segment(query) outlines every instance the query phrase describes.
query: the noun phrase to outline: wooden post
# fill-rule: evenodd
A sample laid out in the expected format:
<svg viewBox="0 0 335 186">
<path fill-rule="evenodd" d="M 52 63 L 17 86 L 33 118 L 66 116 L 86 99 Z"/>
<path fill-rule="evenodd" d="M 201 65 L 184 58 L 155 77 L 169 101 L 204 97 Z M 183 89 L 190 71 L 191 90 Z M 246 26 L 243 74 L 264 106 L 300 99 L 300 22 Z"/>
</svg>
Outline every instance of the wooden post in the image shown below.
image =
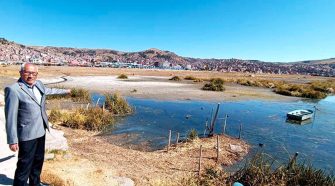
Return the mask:
<svg viewBox="0 0 335 186">
<path fill-rule="evenodd" d="M 90 103 L 88 103 L 86 107 L 86 110 L 88 110 Z"/>
<path fill-rule="evenodd" d="M 97 101 L 95 106 L 97 106 L 100 100 L 100 96 Z"/>
<path fill-rule="evenodd" d="M 171 141 L 171 130 L 169 130 L 169 136 L 168 141 L 167 151 L 168 153 L 169 149 Z"/>
<path fill-rule="evenodd" d="M 181 134 L 177 133 L 176 144 L 177 147 L 179 140 L 179 135 Z"/>
<path fill-rule="evenodd" d="M 290 161 L 287 168 L 288 169 L 294 168 L 292 167 L 295 165 L 297 157 L 299 153 L 297 152 L 296 152 Z"/>
<path fill-rule="evenodd" d="M 239 131 L 239 135 L 238 139 L 241 139 L 242 125 L 241 123 L 240 126 Z"/>
<path fill-rule="evenodd" d="M 204 135 L 205 137 L 206 133 L 208 126 L 208 119 L 206 119 L 205 128 L 203 136 Z"/>
<path fill-rule="evenodd" d="M 228 114 L 225 114 L 225 118 L 224 123 L 223 132 L 225 135 L 226 131 L 226 127 Z"/>
<path fill-rule="evenodd" d="M 219 162 L 219 153 L 220 149 L 219 140 L 219 135 L 217 135 L 217 162 Z"/>
<path fill-rule="evenodd" d="M 201 165 L 202 161 L 201 163 L 202 157 L 202 145 L 200 145 L 200 153 L 199 158 L 198 171 L 198 175 L 200 178 L 201 174 Z"/>
<path fill-rule="evenodd" d="M 210 137 L 214 135 L 214 128 L 215 122 L 217 118 L 217 116 L 219 111 L 220 103 L 218 103 L 216 111 L 214 116 L 210 125 L 210 130 L 208 136 Z"/>
<path fill-rule="evenodd" d="M 102 106 L 102 110 L 104 113 L 105 109 L 105 104 L 103 104 Z"/>
</svg>

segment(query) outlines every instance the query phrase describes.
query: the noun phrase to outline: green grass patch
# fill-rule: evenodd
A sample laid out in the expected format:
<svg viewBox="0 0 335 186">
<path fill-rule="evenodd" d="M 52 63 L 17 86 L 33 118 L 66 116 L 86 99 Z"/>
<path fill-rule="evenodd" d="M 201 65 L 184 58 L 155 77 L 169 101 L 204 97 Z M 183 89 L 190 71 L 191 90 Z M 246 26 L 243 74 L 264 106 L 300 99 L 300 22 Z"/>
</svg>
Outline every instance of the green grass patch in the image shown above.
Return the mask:
<svg viewBox="0 0 335 186">
<path fill-rule="evenodd" d="M 225 89 L 224 84 L 224 80 L 220 78 L 214 78 L 210 80 L 210 82 L 205 84 L 202 88 L 203 90 L 216 91 L 224 91 Z"/>
</svg>

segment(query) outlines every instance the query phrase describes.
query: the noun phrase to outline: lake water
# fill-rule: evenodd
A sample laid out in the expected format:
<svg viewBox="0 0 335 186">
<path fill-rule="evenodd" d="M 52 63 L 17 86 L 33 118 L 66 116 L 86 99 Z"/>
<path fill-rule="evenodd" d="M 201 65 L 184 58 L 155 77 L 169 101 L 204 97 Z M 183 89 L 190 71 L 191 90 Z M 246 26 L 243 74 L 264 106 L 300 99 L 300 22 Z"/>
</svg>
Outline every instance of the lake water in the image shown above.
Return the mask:
<svg viewBox="0 0 335 186">
<path fill-rule="evenodd" d="M 231 136 L 238 137 L 240 124 L 242 124 L 242 139 L 248 142 L 252 147 L 252 153 L 256 151 L 259 143 L 264 144 L 263 151 L 278 159 L 283 160 L 287 159 L 296 152 L 299 152 L 298 160 L 313 164 L 313 166 L 327 170 L 334 170 L 335 160 L 335 96 L 331 96 L 320 101 L 279 102 L 263 101 L 233 101 L 235 102 L 224 101 L 220 102 L 220 106 L 218 119 L 215 125 L 215 133 L 221 133 L 223 127 L 225 114 L 228 114 L 226 133 Z M 172 129 L 172 140 L 175 140 L 177 131 L 184 138 L 191 129 L 196 129 L 201 136 L 204 132 L 206 120 L 210 120 L 213 111 L 216 107 L 218 103 L 201 101 L 162 101 L 143 99 L 127 98 L 128 102 L 136 109 L 133 115 L 118 119 L 116 127 L 110 132 L 104 135 L 120 135 L 131 136 L 123 141 L 127 142 L 115 141 L 116 144 L 127 145 L 132 144 L 135 149 L 137 145 L 147 145 L 151 150 L 163 148 L 167 143 L 168 131 Z M 300 125 L 286 122 L 286 113 L 296 109 L 309 109 L 314 110 L 314 105 L 317 108 L 314 120 L 309 123 Z M 98 95 L 94 95 L 94 100 Z"/>
</svg>

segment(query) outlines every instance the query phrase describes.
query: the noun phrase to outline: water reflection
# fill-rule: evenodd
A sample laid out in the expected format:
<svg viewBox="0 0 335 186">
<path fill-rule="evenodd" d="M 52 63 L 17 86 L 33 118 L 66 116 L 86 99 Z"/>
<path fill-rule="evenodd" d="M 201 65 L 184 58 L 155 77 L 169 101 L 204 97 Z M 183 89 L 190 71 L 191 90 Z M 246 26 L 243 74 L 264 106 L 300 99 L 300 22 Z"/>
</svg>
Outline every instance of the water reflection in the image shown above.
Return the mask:
<svg viewBox="0 0 335 186">
<path fill-rule="evenodd" d="M 223 130 L 224 120 L 225 113 L 229 115 L 226 128 L 226 133 L 231 136 L 238 137 L 240 124 L 243 124 L 242 138 L 248 142 L 253 148 L 252 152 L 255 152 L 258 148 L 259 143 L 264 144 L 263 151 L 275 157 L 284 161 L 296 152 L 299 152 L 299 159 L 312 163 L 316 167 L 330 170 L 334 168 L 335 160 L 335 97 L 333 96 L 317 102 L 306 101 L 292 102 L 247 101 L 231 102 L 221 102 L 218 119 L 215 125 L 215 132 L 220 134 Z M 143 99 L 126 98 L 136 111 L 133 115 L 119 119 L 118 124 L 113 131 L 105 134 L 111 136 L 128 134 L 132 137 L 126 140 L 128 145 L 146 145 L 148 149 L 152 150 L 162 148 L 166 145 L 169 129 L 173 131 L 171 140 L 175 140 L 177 131 L 181 134 L 181 138 L 185 137 L 188 132 L 194 128 L 202 135 L 205 128 L 205 124 L 210 118 L 217 103 L 196 101 L 162 101 Z M 311 123 L 293 124 L 286 122 L 286 112 L 300 108 L 313 110 L 315 105 L 317 109 L 314 120 L 312 118 Z M 109 141 L 113 144 L 113 139 Z"/>
</svg>

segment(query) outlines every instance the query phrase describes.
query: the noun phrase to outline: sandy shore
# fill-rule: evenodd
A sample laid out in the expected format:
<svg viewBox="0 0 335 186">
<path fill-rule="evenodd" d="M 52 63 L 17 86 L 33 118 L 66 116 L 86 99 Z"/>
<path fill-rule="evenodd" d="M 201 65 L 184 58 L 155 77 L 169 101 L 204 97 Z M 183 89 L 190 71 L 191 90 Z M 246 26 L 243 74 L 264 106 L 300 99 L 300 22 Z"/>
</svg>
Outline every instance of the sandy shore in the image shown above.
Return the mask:
<svg viewBox="0 0 335 186">
<path fill-rule="evenodd" d="M 219 101 L 226 101 L 249 100 L 259 99 L 272 100 L 281 100 L 294 101 L 300 99 L 298 98 L 284 96 L 273 93 L 271 89 L 250 87 L 229 83 L 225 85 L 226 90 L 222 92 L 205 91 L 200 89 L 205 83 L 194 83 L 191 81 L 184 80 L 180 81 L 173 81 L 169 80 L 169 77 L 155 76 L 128 76 L 128 79 L 118 79 L 117 76 L 77 76 L 73 77 L 67 77 L 68 81 L 60 84 L 66 87 L 79 87 L 89 89 L 90 91 L 107 92 L 120 92 L 123 96 L 127 96 L 139 98 L 157 99 L 164 100 L 196 100 Z"/>
</svg>

